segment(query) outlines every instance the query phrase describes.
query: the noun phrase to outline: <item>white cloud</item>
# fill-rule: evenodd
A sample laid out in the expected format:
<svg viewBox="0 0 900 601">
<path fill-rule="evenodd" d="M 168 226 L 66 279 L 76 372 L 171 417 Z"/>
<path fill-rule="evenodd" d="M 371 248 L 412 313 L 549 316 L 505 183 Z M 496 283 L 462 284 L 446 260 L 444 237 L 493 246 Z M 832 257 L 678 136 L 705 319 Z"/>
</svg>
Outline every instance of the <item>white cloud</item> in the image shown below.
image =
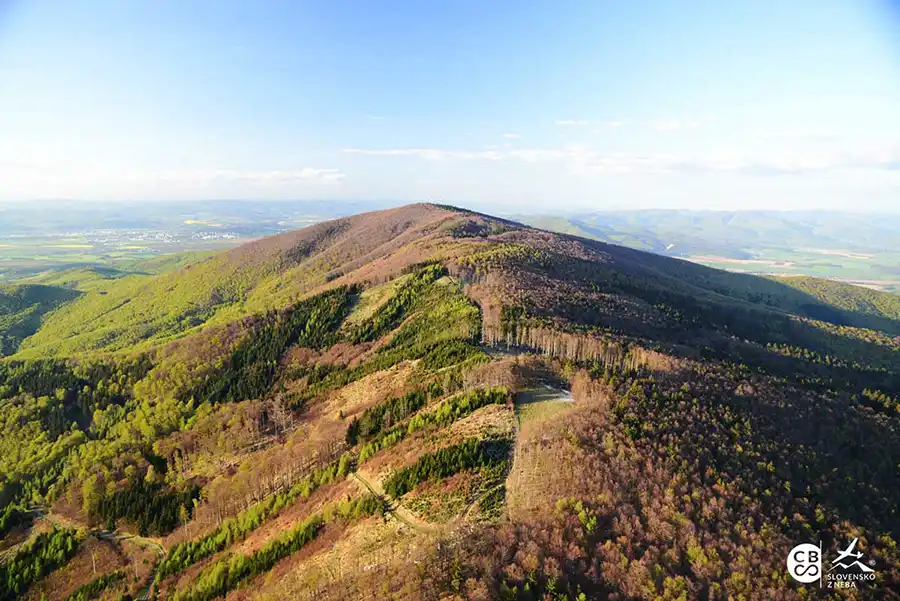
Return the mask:
<svg viewBox="0 0 900 601">
<path fill-rule="evenodd" d="M 835 130 L 826 128 L 795 128 L 791 129 L 770 130 L 760 133 L 758 137 L 764 139 L 772 139 L 781 140 L 785 139 L 806 140 L 818 140 L 835 139 L 840 137 L 840 133 Z"/>
<path fill-rule="evenodd" d="M 0 181 L 4 181 L 4 188 L 0 193 L 0 198 L 28 198 L 43 197 L 66 198 L 84 197 L 93 198 L 120 198 L 132 196 L 151 196 L 157 194 L 186 197 L 246 195 L 253 196 L 259 193 L 264 197 L 271 194 L 288 195 L 301 194 L 305 191 L 322 190 L 339 184 L 347 177 L 340 169 L 307 167 L 294 170 L 175 169 L 152 170 L 123 165 L 110 165 L 88 164 L 60 166 L 46 163 L 39 168 L 26 169 L 0 161 Z"/>
<path fill-rule="evenodd" d="M 316 179 L 325 182 L 330 182 L 339 181 L 345 178 L 347 175 L 338 169 L 331 168 L 321 169 L 311 168 L 307 167 L 300 170 L 298 174 L 300 179 Z"/>
<path fill-rule="evenodd" d="M 696 120 L 669 120 L 665 121 L 657 121 L 652 124 L 653 128 L 657 131 L 664 132 L 679 131 L 681 130 L 696 129 L 700 127 L 700 122 Z"/>
<path fill-rule="evenodd" d="M 591 131 L 596 134 L 605 133 L 611 130 L 617 129 L 622 127 L 628 123 L 625 119 L 616 119 L 598 123 Z"/>
<path fill-rule="evenodd" d="M 333 168 L 320 168 L 306 167 L 296 170 L 265 170 L 261 171 L 245 170 L 229 170 L 217 169 L 209 170 L 175 171 L 159 174 L 160 178 L 170 180 L 183 181 L 225 180 L 264 183 L 282 183 L 303 181 L 310 182 L 333 183 L 343 179 L 347 176 L 341 170 Z"/>
<path fill-rule="evenodd" d="M 521 138 L 521 135 L 517 133 L 505 133 L 504 132 L 503 137 L 509 139 L 517 139 Z"/>
<path fill-rule="evenodd" d="M 522 161 L 529 163 L 536 163 L 558 161 L 566 157 L 568 151 L 563 149 L 520 149 L 516 150 L 511 150 L 506 153 L 504 158 L 512 159 Z"/>
<path fill-rule="evenodd" d="M 0 181 L 4 182 L 0 194 L 0 201 L 41 198 L 111 200 L 130 198 L 178 199 L 217 198 L 248 198 L 271 199 L 311 197 L 325 197 L 331 194 L 342 194 L 348 184 L 345 173 L 339 169 L 329 168 L 305 167 L 292 170 L 190 169 L 155 169 L 124 164 L 108 164 L 86 163 L 75 165 L 44 164 L 37 168 L 24 169 L 20 166 L 0 161 Z"/>
<path fill-rule="evenodd" d="M 715 153 L 697 156 L 659 153 L 600 152 L 586 147 L 514 149 L 505 146 L 485 151 L 450 150 L 417 148 L 405 149 L 344 149 L 346 153 L 376 156 L 411 156 L 432 161 L 498 161 L 532 163 L 557 163 L 567 166 L 575 173 L 584 175 L 610 173 L 625 174 L 700 173 L 734 173 L 750 175 L 796 175 L 853 170 L 875 170 L 900 171 L 900 150 L 893 148 L 854 154 L 782 155 L 772 153 L 761 156 L 721 153 Z"/>
<path fill-rule="evenodd" d="M 481 151 L 465 151 L 425 148 L 391 149 L 377 149 L 347 148 L 342 151 L 343 153 L 372 156 L 412 156 L 432 161 L 449 160 L 498 160 L 503 158 L 502 153 L 493 150 Z"/>
<path fill-rule="evenodd" d="M 658 131 L 675 131 L 680 129 L 681 125 L 679 121 L 665 121 L 661 122 L 655 122 L 652 126 Z"/>
<path fill-rule="evenodd" d="M 670 165 L 673 170 L 688 172 L 734 172 L 752 175 L 796 175 L 858 171 L 900 171 L 900 151 L 895 148 L 883 150 L 849 153 L 844 152 L 834 153 L 825 152 L 797 154 L 770 154 L 766 156 L 731 156 L 725 155 L 675 160 Z"/>
<path fill-rule="evenodd" d="M 556 126 L 573 127 L 583 127 L 589 125 L 589 121 L 585 120 L 577 120 L 568 119 L 564 120 L 559 120 L 555 121 Z"/>
</svg>

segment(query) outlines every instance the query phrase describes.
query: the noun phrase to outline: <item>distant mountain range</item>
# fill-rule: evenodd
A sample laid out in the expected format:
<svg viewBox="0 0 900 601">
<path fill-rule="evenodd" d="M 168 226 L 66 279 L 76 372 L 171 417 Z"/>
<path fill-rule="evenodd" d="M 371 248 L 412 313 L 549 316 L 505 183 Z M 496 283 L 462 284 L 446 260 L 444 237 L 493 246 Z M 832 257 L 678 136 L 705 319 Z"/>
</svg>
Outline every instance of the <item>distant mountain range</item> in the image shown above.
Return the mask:
<svg viewBox="0 0 900 601">
<path fill-rule="evenodd" d="M 875 214 L 819 212 L 647 210 L 640 211 L 591 212 L 565 216 L 545 215 L 519 215 L 511 217 L 535 226 L 671 256 L 685 258 L 715 267 L 755 273 L 817 276 L 874 286 L 885 290 L 900 290 L 900 220 L 900 214 Z"/>
<path fill-rule="evenodd" d="M 900 251 L 900 238 L 896 234 L 900 225 L 900 214 L 876 214 L 821 212 L 643 210 L 633 211 L 593 212 L 565 216 L 515 216 L 525 222 L 543 223 L 560 229 L 569 228 L 571 233 L 599 239 L 612 243 L 622 243 L 659 253 L 677 254 L 682 256 L 714 254 L 742 259 L 754 259 L 754 249 L 762 246 L 791 250 L 815 248 L 868 252 Z"/>
</svg>

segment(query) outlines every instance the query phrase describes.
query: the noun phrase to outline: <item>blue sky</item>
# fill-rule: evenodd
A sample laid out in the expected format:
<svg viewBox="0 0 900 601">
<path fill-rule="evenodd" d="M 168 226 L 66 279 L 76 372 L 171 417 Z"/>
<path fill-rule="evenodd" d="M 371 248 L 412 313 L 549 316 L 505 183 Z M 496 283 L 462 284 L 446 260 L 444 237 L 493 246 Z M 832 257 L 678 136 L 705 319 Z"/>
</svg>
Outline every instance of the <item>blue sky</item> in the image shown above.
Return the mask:
<svg viewBox="0 0 900 601">
<path fill-rule="evenodd" d="M 319 2 L 75 0 L 17 2 L 0 2 L 0 200 L 133 200 L 363 198 L 402 201 L 435 200 L 537 212 L 567 208 L 828 208 L 900 211 L 900 10 L 895 3 L 860 0 L 611 1 L 431 0 L 389 2 L 328 0 Z"/>
</svg>

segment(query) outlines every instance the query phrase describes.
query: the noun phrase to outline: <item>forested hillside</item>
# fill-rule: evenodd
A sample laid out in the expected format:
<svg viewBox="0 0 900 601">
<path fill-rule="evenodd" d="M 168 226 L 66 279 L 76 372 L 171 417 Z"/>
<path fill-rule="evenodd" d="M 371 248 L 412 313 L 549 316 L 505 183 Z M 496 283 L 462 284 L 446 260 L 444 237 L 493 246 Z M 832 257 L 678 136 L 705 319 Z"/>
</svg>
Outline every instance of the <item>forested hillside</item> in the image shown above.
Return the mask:
<svg viewBox="0 0 900 601">
<path fill-rule="evenodd" d="M 825 280 L 807 277 L 784 277 L 777 280 L 805 293 L 828 305 L 847 311 L 877 318 L 886 318 L 895 322 L 900 320 L 900 295 L 887 293 L 866 288 Z M 873 328 L 891 328 L 891 324 L 879 319 L 871 322 Z"/>
<path fill-rule="evenodd" d="M 74 299 L 78 296 L 76 292 L 55 287 L 39 285 L 2 285 L 0 289 L 0 357 L 14 353 L 24 339 L 35 333 L 40 326 L 43 316 L 57 307 Z"/>
<path fill-rule="evenodd" d="M 451 207 L 415 205 L 326 222 L 210 256 L 159 262 L 160 273 L 107 277 L 59 276 L 76 290 L 36 286 L 7 292 L 4 316 L 35 315 L 28 330 L 16 329 L 22 318 L 0 321 L 0 331 L 16 340 L 0 370 L 0 599 L 390 599 L 619 600 L 900 599 L 900 314 L 893 296 L 811 280 L 775 280 L 725 272 L 582 238 L 555 234 Z M 850 591 L 794 583 L 785 570 L 786 552 L 803 541 L 842 549 L 855 537 L 875 576 Z"/>
<path fill-rule="evenodd" d="M 521 216 L 521 220 L 537 227 L 690 260 L 708 266 L 740 272 L 775 275 L 807 276 L 860 284 L 900 293 L 900 240 L 896 235 L 900 220 L 895 213 L 875 214 L 821 211 L 694 210 L 618 210 L 565 215 L 541 215 Z"/>
</svg>

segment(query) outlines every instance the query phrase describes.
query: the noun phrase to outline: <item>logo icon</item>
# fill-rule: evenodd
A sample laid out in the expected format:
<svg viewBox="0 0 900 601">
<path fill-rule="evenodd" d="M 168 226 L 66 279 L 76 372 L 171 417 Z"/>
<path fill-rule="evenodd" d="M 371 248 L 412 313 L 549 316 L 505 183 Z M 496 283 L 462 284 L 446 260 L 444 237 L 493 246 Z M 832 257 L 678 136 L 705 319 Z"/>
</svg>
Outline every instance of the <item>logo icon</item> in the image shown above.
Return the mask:
<svg viewBox="0 0 900 601">
<path fill-rule="evenodd" d="M 859 583 L 874 582 L 876 578 L 873 561 L 866 563 L 861 560 L 865 553 L 856 549 L 860 539 L 854 538 L 845 549 L 839 550 L 828 571 L 823 573 L 823 550 L 820 542 L 818 546 L 810 543 L 805 543 L 795 546 L 789 553 L 787 559 L 788 572 L 793 579 L 801 583 L 808 584 L 818 581 L 820 587 L 835 589 L 857 589 Z"/>
<path fill-rule="evenodd" d="M 822 575 L 822 553 L 820 547 L 809 543 L 804 543 L 794 547 L 789 553 L 787 559 L 787 565 L 788 571 L 792 578 L 802 583 L 812 583 L 820 580 Z"/>
<path fill-rule="evenodd" d="M 834 571 L 837 567 L 847 571 L 854 567 L 854 566 L 864 573 L 870 573 L 875 571 L 871 568 L 858 560 L 863 556 L 863 553 L 858 551 L 854 553 L 854 549 L 859 539 L 855 537 L 845 550 L 839 552 L 838 557 L 832 562 L 832 566 L 828 572 Z M 854 561 L 849 561 L 850 558 Z"/>
<path fill-rule="evenodd" d="M 865 563 L 860 561 L 865 553 L 855 550 L 859 539 L 855 537 L 844 550 L 839 550 L 837 557 L 833 560 L 825 578 L 827 588 L 843 589 L 858 588 L 858 583 L 874 582 L 875 578 L 874 569 L 870 566 L 875 565 L 874 562 Z"/>
</svg>

